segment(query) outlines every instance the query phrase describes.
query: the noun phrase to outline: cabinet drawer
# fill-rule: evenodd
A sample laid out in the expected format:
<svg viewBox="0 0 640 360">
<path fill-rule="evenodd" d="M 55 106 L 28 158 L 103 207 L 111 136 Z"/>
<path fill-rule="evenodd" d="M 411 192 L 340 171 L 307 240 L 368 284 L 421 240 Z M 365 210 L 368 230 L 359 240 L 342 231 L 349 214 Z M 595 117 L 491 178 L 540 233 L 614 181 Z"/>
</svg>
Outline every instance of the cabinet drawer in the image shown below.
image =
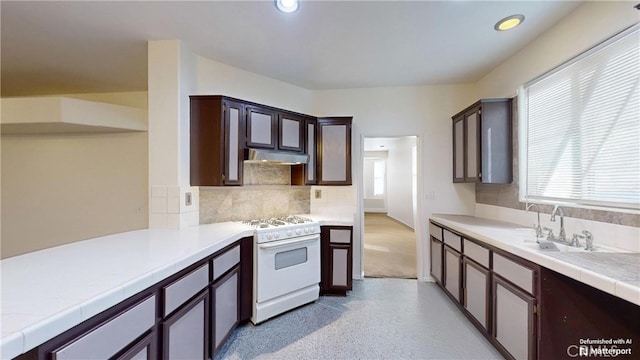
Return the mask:
<svg viewBox="0 0 640 360">
<path fill-rule="evenodd" d="M 350 244 L 351 242 L 351 230 L 349 229 L 330 229 L 330 241 L 331 243 L 335 243 Z"/>
<path fill-rule="evenodd" d="M 443 228 L 444 243 L 453 248 L 459 252 L 461 252 L 461 237 Z"/>
<path fill-rule="evenodd" d="M 215 280 L 233 267 L 240 262 L 240 246 L 238 245 L 213 259 L 213 280 Z"/>
<path fill-rule="evenodd" d="M 489 257 L 490 255 L 489 250 L 477 244 L 466 239 L 463 239 L 464 243 L 464 252 L 463 250 L 464 255 L 472 259 L 484 267 L 489 268 Z"/>
<path fill-rule="evenodd" d="M 535 272 L 534 270 L 521 265 L 498 254 L 494 253 L 493 260 L 493 268 L 494 272 L 531 294 L 533 294 L 533 287 Z"/>
<path fill-rule="evenodd" d="M 90 359 L 105 359 L 110 358 L 123 349 L 155 324 L 156 302 L 156 297 L 152 296 L 83 336 L 78 339 L 54 352 L 52 358 L 55 360 L 60 360 L 75 359 L 79 360 Z"/>
<path fill-rule="evenodd" d="M 432 223 L 430 223 L 429 226 L 430 235 L 435 238 L 441 241 L 443 240 L 442 232 L 442 228 Z"/>
<path fill-rule="evenodd" d="M 164 304 L 164 309 L 163 316 L 167 316 L 209 284 L 209 271 L 208 264 L 205 264 L 169 285 L 163 288 Z"/>
</svg>

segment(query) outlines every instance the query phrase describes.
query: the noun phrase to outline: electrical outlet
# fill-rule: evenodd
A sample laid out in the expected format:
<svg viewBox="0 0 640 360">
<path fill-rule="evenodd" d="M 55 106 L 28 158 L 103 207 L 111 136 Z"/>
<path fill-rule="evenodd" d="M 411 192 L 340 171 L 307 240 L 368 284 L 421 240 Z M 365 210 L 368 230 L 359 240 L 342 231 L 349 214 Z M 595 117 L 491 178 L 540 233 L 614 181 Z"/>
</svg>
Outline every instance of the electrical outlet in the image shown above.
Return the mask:
<svg viewBox="0 0 640 360">
<path fill-rule="evenodd" d="M 315 199 L 321 199 L 322 197 L 322 190 L 318 189 L 316 190 L 315 191 Z"/>
<path fill-rule="evenodd" d="M 192 205 L 192 194 L 191 192 L 187 192 L 185 195 L 185 205 L 188 206 Z"/>
</svg>

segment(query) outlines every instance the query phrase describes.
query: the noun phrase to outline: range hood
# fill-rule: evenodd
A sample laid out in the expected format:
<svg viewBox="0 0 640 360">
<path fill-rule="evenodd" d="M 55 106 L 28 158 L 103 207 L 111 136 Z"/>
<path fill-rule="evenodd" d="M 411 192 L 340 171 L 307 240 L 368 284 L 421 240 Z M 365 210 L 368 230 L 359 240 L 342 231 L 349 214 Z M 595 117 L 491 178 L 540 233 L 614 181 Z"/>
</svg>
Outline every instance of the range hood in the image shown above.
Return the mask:
<svg viewBox="0 0 640 360">
<path fill-rule="evenodd" d="M 304 154 L 300 154 L 278 151 L 249 148 L 246 153 L 246 162 L 255 163 L 268 163 L 282 165 L 290 165 L 307 164 L 309 156 Z"/>
</svg>

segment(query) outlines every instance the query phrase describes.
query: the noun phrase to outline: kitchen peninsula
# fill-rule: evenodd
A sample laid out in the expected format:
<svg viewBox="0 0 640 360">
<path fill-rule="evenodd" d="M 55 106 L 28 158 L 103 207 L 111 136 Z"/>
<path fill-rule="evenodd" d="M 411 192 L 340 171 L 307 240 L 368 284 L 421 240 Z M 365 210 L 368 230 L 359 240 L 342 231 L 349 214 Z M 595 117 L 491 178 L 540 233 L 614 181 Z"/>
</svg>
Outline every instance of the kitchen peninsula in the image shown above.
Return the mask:
<svg viewBox="0 0 640 360">
<path fill-rule="evenodd" d="M 178 230 L 160 229 L 146 229 L 105 236 L 17 256 L 0 261 L 2 272 L 2 330 L 1 359 L 11 359 L 22 354 L 28 359 L 46 355 L 40 351 L 57 351 L 61 344 L 47 346 L 47 342 L 68 331 L 78 337 L 78 330 L 69 330 L 89 324 L 89 328 L 109 329 L 110 319 L 120 320 L 120 314 L 132 317 L 124 320 L 138 322 L 139 318 L 155 306 L 162 307 L 168 302 L 159 298 L 173 292 L 169 288 L 180 289 L 191 288 L 199 294 L 185 305 L 176 305 L 189 311 L 192 302 L 196 309 L 200 304 L 197 300 L 202 293 L 199 287 L 192 285 L 198 281 L 199 274 L 204 274 L 204 287 L 208 287 L 208 272 L 201 267 L 211 263 L 215 274 L 217 258 L 234 258 L 225 255 L 240 245 L 240 258 L 221 262 L 223 274 L 213 279 L 223 281 L 235 274 L 235 268 L 239 267 L 237 280 L 240 288 L 251 287 L 251 275 L 247 284 L 245 262 L 253 263 L 251 258 L 246 259 L 242 246 L 244 239 L 250 244 L 255 230 L 238 222 L 225 222 L 191 227 Z M 118 339 L 112 335 L 109 339 L 123 348 L 105 350 L 105 354 L 122 356 L 138 354 L 142 351 L 152 351 L 154 347 L 135 347 L 139 344 L 149 344 L 148 336 L 157 337 L 154 332 L 169 331 L 171 323 L 156 324 L 155 315 L 149 325 L 128 339 Z M 331 218 L 311 215 L 322 226 L 352 226 L 352 219 Z M 246 299 L 239 298 L 239 322 L 249 320 L 242 304 Z M 165 309 L 164 314 L 172 316 L 182 310 Z M 225 339 L 205 332 L 204 336 L 216 336 L 216 345 Z M 156 296 L 155 301 L 146 302 L 151 296 Z M 122 312 L 119 303 L 129 310 Z M 239 290 L 240 297 L 247 293 Z M 215 281 L 211 288 L 217 289 Z M 99 322 L 93 320 L 102 317 Z"/>
</svg>

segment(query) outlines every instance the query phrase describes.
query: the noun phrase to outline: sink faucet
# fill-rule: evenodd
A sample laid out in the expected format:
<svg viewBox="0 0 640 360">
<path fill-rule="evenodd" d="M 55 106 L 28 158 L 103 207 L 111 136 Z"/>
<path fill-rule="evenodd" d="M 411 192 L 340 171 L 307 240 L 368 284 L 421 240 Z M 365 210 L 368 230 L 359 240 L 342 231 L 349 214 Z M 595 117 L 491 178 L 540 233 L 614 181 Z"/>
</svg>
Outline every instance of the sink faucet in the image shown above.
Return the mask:
<svg viewBox="0 0 640 360">
<path fill-rule="evenodd" d="M 573 234 L 573 236 L 571 242 L 568 244 L 575 247 L 580 247 L 580 243 L 579 239 L 583 238 L 584 240 L 585 236 L 577 234 Z"/>
<path fill-rule="evenodd" d="M 557 240 L 562 243 L 566 242 L 566 233 L 564 227 L 564 217 L 565 215 L 563 210 L 560 206 L 556 205 L 553 209 L 550 221 L 555 222 L 555 218 L 558 213 L 560 214 L 560 231 Z"/>
<path fill-rule="evenodd" d="M 596 250 L 595 249 L 593 245 L 593 237 L 592 233 L 586 230 L 583 230 L 582 233 L 583 234 L 585 238 L 586 244 L 585 250 L 592 251 Z"/>
<path fill-rule="evenodd" d="M 547 239 L 549 241 L 555 241 L 557 240 L 554 235 L 553 233 L 553 229 L 545 227 L 544 226 L 543 230 L 548 232 Z"/>
<path fill-rule="evenodd" d="M 533 209 L 534 207 L 537 212 L 537 225 L 535 224 L 534 223 L 533 228 L 536 232 L 536 238 L 540 238 L 544 237 L 542 228 L 540 225 L 540 212 L 539 208 L 537 204 L 529 204 L 526 209 L 526 211 L 529 211 L 532 207 Z"/>
</svg>

